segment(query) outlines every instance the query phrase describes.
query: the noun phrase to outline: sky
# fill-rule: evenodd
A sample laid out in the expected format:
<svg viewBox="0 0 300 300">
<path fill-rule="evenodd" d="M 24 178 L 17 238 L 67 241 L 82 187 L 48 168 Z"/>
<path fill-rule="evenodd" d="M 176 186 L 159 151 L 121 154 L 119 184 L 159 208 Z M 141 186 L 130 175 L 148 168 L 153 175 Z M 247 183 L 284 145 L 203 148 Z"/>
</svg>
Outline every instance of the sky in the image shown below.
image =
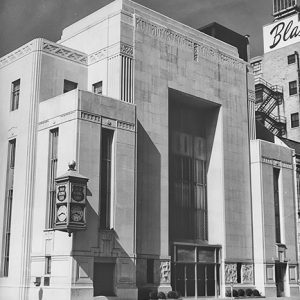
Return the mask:
<svg viewBox="0 0 300 300">
<path fill-rule="evenodd" d="M 60 39 L 61 33 L 64 28 L 104 6 L 113 0 L 0 0 L 0 57 L 1 57 L 35 38 L 45 38 L 54 42 Z M 199 28 L 213 22 L 217 22 L 243 35 L 250 34 L 251 57 L 263 54 L 263 49 L 262 26 L 272 22 L 272 0 L 134 0 L 145 6 L 168 16 L 178 21 L 195 28 Z"/>
</svg>

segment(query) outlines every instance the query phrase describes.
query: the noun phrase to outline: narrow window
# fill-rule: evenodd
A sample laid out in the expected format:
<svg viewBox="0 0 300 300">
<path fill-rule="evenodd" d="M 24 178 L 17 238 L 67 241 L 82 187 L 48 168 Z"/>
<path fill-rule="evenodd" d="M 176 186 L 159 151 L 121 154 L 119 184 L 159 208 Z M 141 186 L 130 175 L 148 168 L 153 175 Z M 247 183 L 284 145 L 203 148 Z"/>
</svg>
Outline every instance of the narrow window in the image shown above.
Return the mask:
<svg viewBox="0 0 300 300">
<path fill-rule="evenodd" d="M 291 54 L 293 55 L 288 55 L 287 60 L 288 60 L 288 64 L 292 64 L 295 63 L 296 59 L 295 54 Z"/>
<path fill-rule="evenodd" d="M 94 84 L 93 85 L 93 91 L 94 93 L 99 95 L 102 94 L 102 81 L 100 81 Z"/>
<path fill-rule="evenodd" d="M 295 113 L 291 114 L 291 128 L 298 127 L 299 127 L 299 113 Z"/>
<path fill-rule="evenodd" d="M 45 274 L 49 275 L 50 273 L 51 275 L 51 256 L 46 256 L 45 259 Z"/>
<path fill-rule="evenodd" d="M 100 229 L 109 229 L 110 227 L 111 191 L 111 178 L 112 156 L 112 149 L 113 135 L 113 131 L 106 129 L 102 129 L 101 155 L 101 189 L 100 212 Z"/>
<path fill-rule="evenodd" d="M 17 110 L 19 106 L 19 102 L 20 88 L 20 78 L 12 83 L 12 87 L 11 104 L 11 111 Z"/>
<path fill-rule="evenodd" d="M 13 192 L 14 171 L 15 163 L 16 140 L 14 139 L 10 141 L 9 140 L 8 161 L 6 190 L 6 194 L 4 216 L 4 238 L 3 245 L 4 243 L 4 248 L 2 260 L 2 268 L 1 272 L 4 277 L 7 277 L 9 272 L 10 250 L 11 223 L 12 210 Z"/>
<path fill-rule="evenodd" d="M 274 195 L 274 199 L 275 217 L 275 227 L 276 243 L 281 243 L 280 221 L 280 214 L 279 195 L 279 174 L 280 170 L 276 168 L 274 168 L 273 171 L 273 179 Z"/>
<path fill-rule="evenodd" d="M 289 82 L 289 95 L 292 95 L 297 94 L 297 82 L 296 80 L 294 81 Z"/>
<path fill-rule="evenodd" d="M 64 86 L 63 93 L 66 93 L 77 88 L 78 84 L 74 82 L 68 80 L 64 80 Z"/>
<path fill-rule="evenodd" d="M 54 129 L 50 130 L 49 152 L 48 167 L 49 165 L 48 178 L 48 210 L 46 222 L 46 228 L 53 228 L 54 224 L 55 214 L 55 198 L 56 194 L 55 185 L 55 181 L 57 170 L 57 163 L 58 141 L 58 136 L 59 132 L 57 127 Z"/>
<path fill-rule="evenodd" d="M 154 259 L 147 259 L 147 283 L 154 283 Z"/>
</svg>

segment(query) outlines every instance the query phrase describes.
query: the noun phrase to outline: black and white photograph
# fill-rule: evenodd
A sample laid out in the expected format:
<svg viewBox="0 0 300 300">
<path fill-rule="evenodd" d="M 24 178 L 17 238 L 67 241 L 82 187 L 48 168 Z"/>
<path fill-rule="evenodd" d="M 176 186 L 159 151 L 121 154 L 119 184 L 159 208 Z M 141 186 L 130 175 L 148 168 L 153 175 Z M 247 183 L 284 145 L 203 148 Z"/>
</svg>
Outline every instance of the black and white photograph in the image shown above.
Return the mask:
<svg viewBox="0 0 300 300">
<path fill-rule="evenodd" d="M 231 300 L 300 300 L 300 0 L 0 0 L 0 300 L 195 300 L 208 299 Z"/>
</svg>

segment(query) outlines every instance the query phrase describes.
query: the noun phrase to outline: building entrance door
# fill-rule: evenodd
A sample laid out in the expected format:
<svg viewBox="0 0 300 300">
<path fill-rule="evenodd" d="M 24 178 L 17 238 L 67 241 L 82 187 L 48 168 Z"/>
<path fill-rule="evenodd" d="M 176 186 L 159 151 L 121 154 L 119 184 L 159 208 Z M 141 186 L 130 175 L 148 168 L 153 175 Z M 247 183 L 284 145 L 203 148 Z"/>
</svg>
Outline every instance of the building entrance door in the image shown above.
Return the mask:
<svg viewBox="0 0 300 300">
<path fill-rule="evenodd" d="M 275 276 L 277 292 L 277 297 L 283 297 L 285 294 L 284 288 L 284 284 L 286 268 L 286 264 L 282 263 L 279 263 L 275 264 Z"/>
<path fill-rule="evenodd" d="M 172 288 L 177 291 L 184 297 L 205 297 L 209 296 L 213 297 L 219 295 L 219 248 L 195 246 L 183 246 L 175 245 L 175 252 L 172 269 Z"/>
</svg>

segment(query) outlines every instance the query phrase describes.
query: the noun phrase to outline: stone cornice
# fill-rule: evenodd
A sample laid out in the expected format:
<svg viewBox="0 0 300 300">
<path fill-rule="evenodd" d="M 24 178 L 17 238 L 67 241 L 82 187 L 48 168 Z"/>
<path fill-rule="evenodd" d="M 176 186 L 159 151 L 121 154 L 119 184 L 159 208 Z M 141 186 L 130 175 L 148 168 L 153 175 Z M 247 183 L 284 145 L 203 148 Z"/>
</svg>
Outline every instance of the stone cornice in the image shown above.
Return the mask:
<svg viewBox="0 0 300 300">
<path fill-rule="evenodd" d="M 109 57 L 113 54 L 111 53 L 125 55 L 133 58 L 133 46 L 121 42 L 101 49 L 89 55 L 84 53 L 62 45 L 43 39 L 35 39 L 3 57 L 0 58 L 0 69 L 35 51 L 41 51 L 48 54 L 65 59 L 87 66 Z"/>
<path fill-rule="evenodd" d="M 261 162 L 267 164 L 268 164 L 274 167 L 281 168 L 283 168 L 292 169 L 293 167 L 291 163 L 287 162 L 280 161 L 275 159 L 263 156 L 262 155 Z"/>
<path fill-rule="evenodd" d="M 54 126 L 58 126 L 60 124 L 77 119 L 99 124 L 106 127 L 117 128 L 124 130 L 131 131 L 135 131 L 135 124 L 131 123 L 121 120 L 117 120 L 113 119 L 93 113 L 79 110 L 73 110 L 49 119 L 43 120 L 38 123 L 38 129 L 39 131 L 50 128 Z"/>
<path fill-rule="evenodd" d="M 32 41 L 28 43 L 15 50 L 4 56 L 0 58 L 0 69 L 17 60 L 25 56 L 30 53 L 34 50 L 34 41 Z"/>
<path fill-rule="evenodd" d="M 69 60 L 80 64 L 87 65 L 88 59 L 86 54 L 82 52 L 66 47 L 56 43 L 45 40 L 43 40 L 43 42 L 42 51 L 53 55 L 56 56 Z"/>
<path fill-rule="evenodd" d="M 40 51 L 78 63 L 83 65 L 87 65 L 87 55 L 84 53 L 64 46 L 44 39 L 36 39 L 28 43 L 13 51 L 0 59 L 0 69 L 35 51 Z"/>
<path fill-rule="evenodd" d="M 139 16 L 136 16 L 135 21 L 135 27 L 140 31 L 158 38 L 167 42 L 173 43 L 190 50 L 193 52 L 194 61 L 199 62 L 200 57 L 210 59 L 220 64 L 236 68 L 242 70 L 246 67 L 246 62 L 242 61 L 240 58 L 232 56 L 224 52 L 217 48 L 211 46 L 193 38 L 190 38 L 182 34 L 164 26 L 146 20 Z"/>
</svg>

